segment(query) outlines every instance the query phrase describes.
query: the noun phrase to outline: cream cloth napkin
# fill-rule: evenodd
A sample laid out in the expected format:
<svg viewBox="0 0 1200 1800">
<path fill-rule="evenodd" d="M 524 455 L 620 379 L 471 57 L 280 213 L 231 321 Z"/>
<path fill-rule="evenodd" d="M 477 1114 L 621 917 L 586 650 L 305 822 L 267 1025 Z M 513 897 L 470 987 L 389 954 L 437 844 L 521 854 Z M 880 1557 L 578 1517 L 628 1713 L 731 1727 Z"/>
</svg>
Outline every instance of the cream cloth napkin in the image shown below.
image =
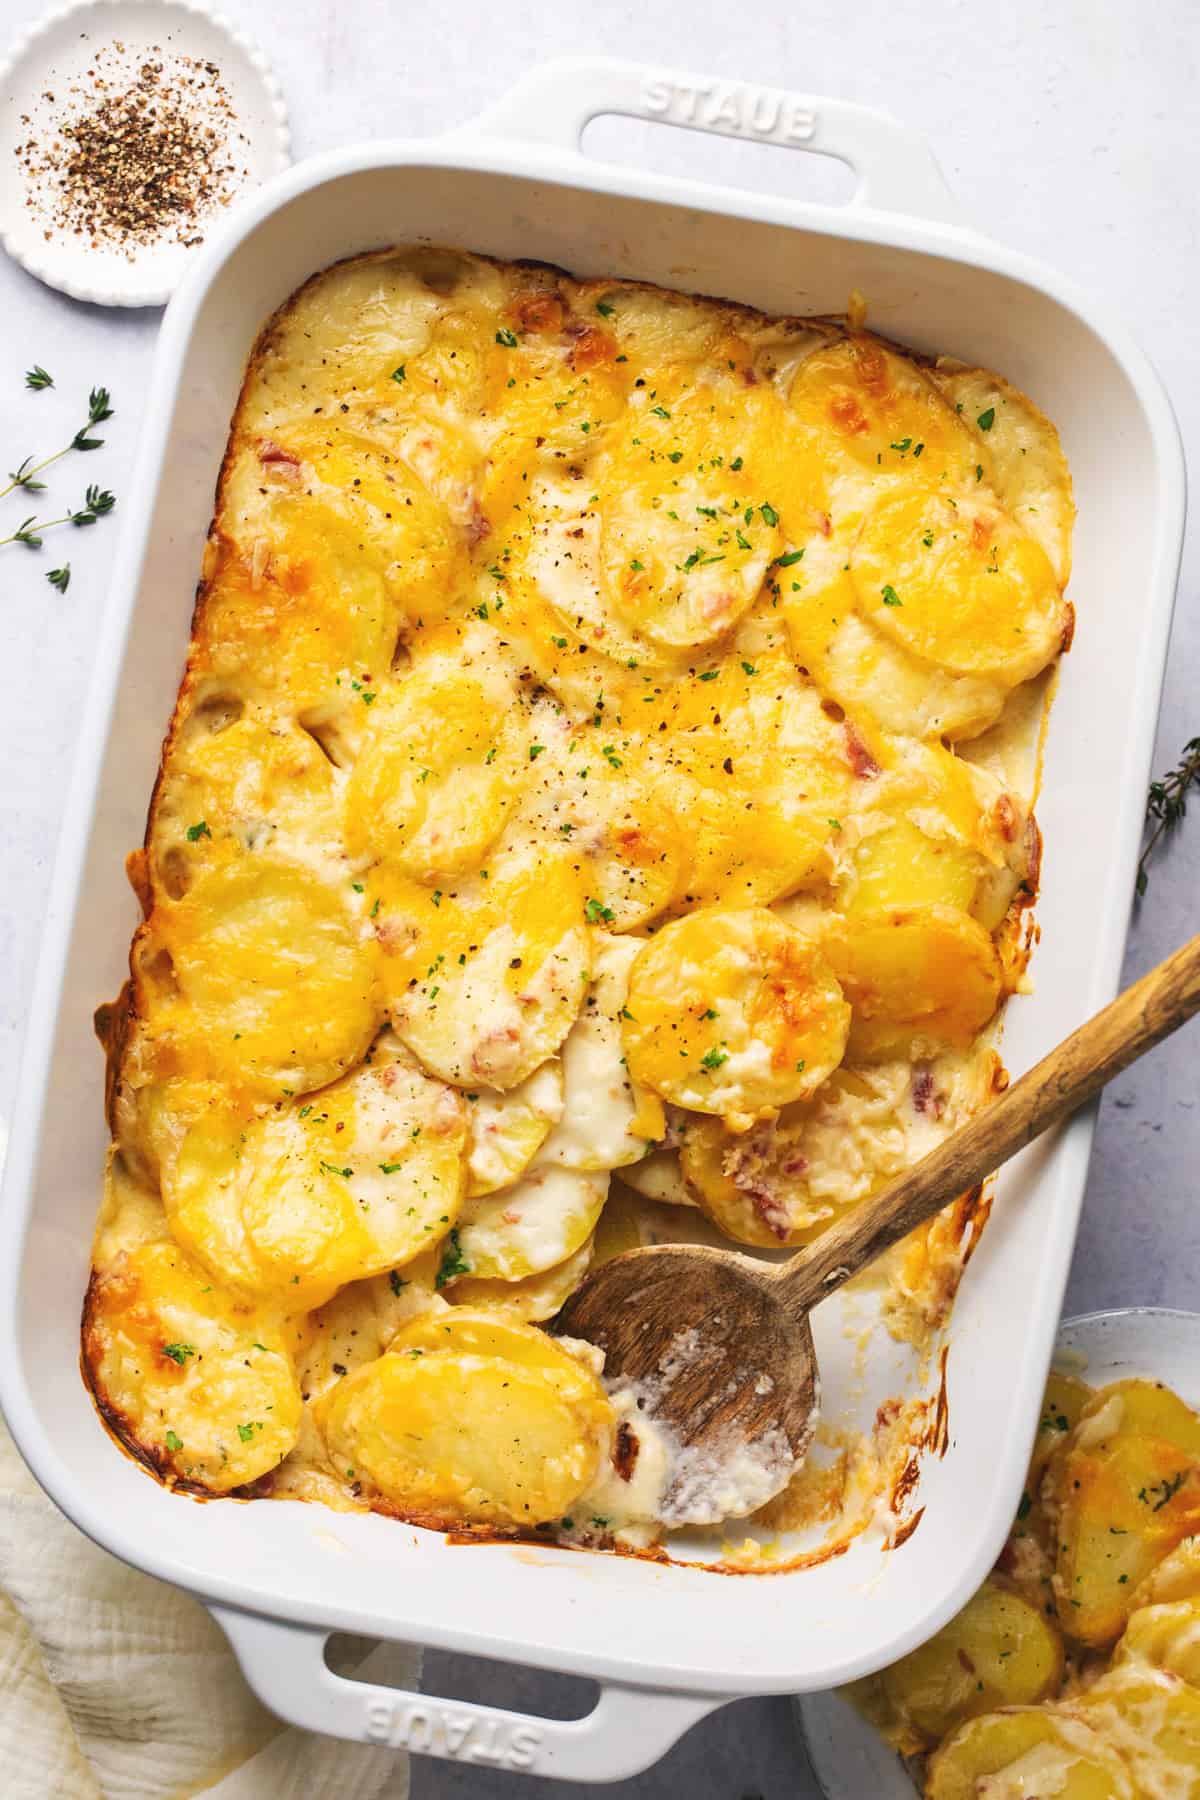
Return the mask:
<svg viewBox="0 0 1200 1800">
<path fill-rule="evenodd" d="M 220 1630 L 200 1603 L 179 1590 L 134 1571 L 96 1547 L 62 1516 L 36 1485 L 0 1422 L 0 1791 L 6 1800 L 170 1800 L 203 1793 L 207 1800 L 407 1800 L 410 1779 L 407 1754 L 344 1742 L 284 1726 L 255 1701 Z M 419 1654 L 403 1646 L 378 1646 L 360 1667 L 364 1676 L 409 1687 L 419 1679 Z"/>
</svg>

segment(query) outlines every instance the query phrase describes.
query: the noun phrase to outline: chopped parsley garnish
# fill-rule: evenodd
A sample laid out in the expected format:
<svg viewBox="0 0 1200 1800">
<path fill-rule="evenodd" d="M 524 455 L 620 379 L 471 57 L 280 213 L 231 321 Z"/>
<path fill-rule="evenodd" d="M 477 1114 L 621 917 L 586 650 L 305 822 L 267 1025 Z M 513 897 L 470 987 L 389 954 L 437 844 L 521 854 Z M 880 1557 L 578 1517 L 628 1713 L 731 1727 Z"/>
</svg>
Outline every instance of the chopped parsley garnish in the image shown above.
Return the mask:
<svg viewBox="0 0 1200 1800">
<path fill-rule="evenodd" d="M 757 667 L 748 661 L 743 660 L 741 665 L 744 672 L 747 676 L 755 676 L 758 672 Z"/>
<path fill-rule="evenodd" d="M 346 1179 L 351 1178 L 353 1172 L 350 1166 L 340 1167 L 322 1159 L 318 1165 L 323 1172 Z"/>
<path fill-rule="evenodd" d="M 665 420 L 669 420 L 671 416 L 668 410 L 660 405 L 655 405 L 650 409 L 653 414 Z"/>
<path fill-rule="evenodd" d="M 180 1452 L 184 1447 L 183 1442 L 172 1429 L 168 1429 L 165 1436 L 165 1441 L 167 1449 L 173 1452 Z"/>
<path fill-rule="evenodd" d="M 389 1272 L 389 1283 L 394 1296 L 398 1297 L 403 1289 L 408 1283 L 401 1277 L 395 1269 Z"/>
<path fill-rule="evenodd" d="M 508 328 L 502 328 L 495 333 L 495 342 L 507 348 L 517 347 L 518 340 L 515 334 Z"/>
<path fill-rule="evenodd" d="M 903 603 L 891 584 L 885 584 L 881 590 L 881 596 L 884 604 L 890 607 L 900 607 Z"/>
<path fill-rule="evenodd" d="M 378 1165 L 380 1171 L 386 1175 L 390 1175 L 399 1171 L 403 1166 L 402 1162 L 385 1162 Z"/>
<path fill-rule="evenodd" d="M 989 407 L 977 417 L 977 425 L 984 432 L 990 431 L 995 421 L 995 407 Z"/>
<path fill-rule="evenodd" d="M 391 379 L 398 383 L 403 383 L 406 379 L 406 365 L 401 364 L 391 372 Z"/>
<path fill-rule="evenodd" d="M 533 743 L 528 746 L 528 755 L 531 762 L 536 761 L 537 757 L 541 755 L 545 749 L 545 745 Z"/>
<path fill-rule="evenodd" d="M 196 1354 L 195 1348 L 189 1344 L 181 1342 L 162 1345 L 162 1352 L 179 1366 L 183 1366 L 188 1358 Z"/>
<path fill-rule="evenodd" d="M 701 1059 L 701 1066 L 709 1071 L 714 1071 L 723 1065 L 728 1059 L 728 1052 L 714 1048 L 709 1050 Z"/>
<path fill-rule="evenodd" d="M 785 568 L 793 566 L 804 558 L 805 550 L 801 548 L 786 553 L 775 559 L 775 566 Z"/>
<path fill-rule="evenodd" d="M 202 820 L 187 828 L 186 836 L 189 841 L 194 843 L 202 837 L 212 838 L 212 834 L 206 822 Z"/>
<path fill-rule="evenodd" d="M 602 754 L 607 762 L 614 768 L 619 768 L 623 765 L 621 759 L 617 754 L 612 745 L 607 745 L 602 747 Z"/>
<path fill-rule="evenodd" d="M 607 318 L 612 316 L 615 310 L 613 303 L 603 299 L 596 302 L 596 311 L 602 316 Z"/>
<path fill-rule="evenodd" d="M 699 680 L 706 682 L 712 681 L 718 678 L 719 671 L 715 669 L 703 671 L 699 674 Z"/>
<path fill-rule="evenodd" d="M 439 1290 L 457 1277 L 469 1273 L 471 1265 L 464 1255 L 459 1240 L 458 1228 L 452 1228 L 449 1232 L 435 1280 L 435 1286 Z"/>
<path fill-rule="evenodd" d="M 606 906 L 600 900 L 590 897 L 585 901 L 585 915 L 588 922 L 594 924 L 602 922 L 611 923 L 615 916 L 612 909 Z"/>
<path fill-rule="evenodd" d="M 762 518 L 769 528 L 779 524 L 779 516 L 775 509 L 768 503 L 763 503 L 759 508 Z"/>
<path fill-rule="evenodd" d="M 249 1442 L 253 1437 L 255 1430 L 263 1430 L 262 1423 L 258 1421 L 239 1423 L 237 1427 L 239 1438 L 242 1442 Z"/>
</svg>

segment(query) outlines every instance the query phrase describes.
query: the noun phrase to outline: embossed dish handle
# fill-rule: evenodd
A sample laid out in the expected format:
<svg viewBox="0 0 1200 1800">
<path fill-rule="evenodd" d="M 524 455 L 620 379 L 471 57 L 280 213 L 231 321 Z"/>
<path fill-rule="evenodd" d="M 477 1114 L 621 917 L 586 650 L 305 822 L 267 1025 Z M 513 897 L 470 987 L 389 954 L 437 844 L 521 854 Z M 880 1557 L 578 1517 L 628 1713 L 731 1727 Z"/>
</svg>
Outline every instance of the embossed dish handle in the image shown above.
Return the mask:
<svg viewBox="0 0 1200 1800">
<path fill-rule="evenodd" d="M 702 1696 L 603 1684 L 597 1706 L 583 1719 L 565 1721 L 527 1715 L 471 1702 L 451 1700 L 343 1677 L 331 1671 L 324 1658 L 330 1629 L 293 1624 L 212 1603 L 209 1609 L 229 1639 L 246 1679 L 262 1703 L 290 1724 L 350 1740 L 442 1758 L 482 1768 L 499 1768 L 564 1780 L 607 1783 L 639 1773 L 660 1759 L 691 1726 L 734 1696 Z"/>
<path fill-rule="evenodd" d="M 564 58 L 534 68 L 464 128 L 470 134 L 496 135 L 547 144 L 580 156 L 583 130 L 594 117 L 615 114 L 834 157 L 849 165 L 859 180 L 851 205 L 956 224 L 964 221 L 928 143 L 921 135 L 886 113 L 840 100 L 802 95 L 778 89 L 605 58 Z"/>
</svg>

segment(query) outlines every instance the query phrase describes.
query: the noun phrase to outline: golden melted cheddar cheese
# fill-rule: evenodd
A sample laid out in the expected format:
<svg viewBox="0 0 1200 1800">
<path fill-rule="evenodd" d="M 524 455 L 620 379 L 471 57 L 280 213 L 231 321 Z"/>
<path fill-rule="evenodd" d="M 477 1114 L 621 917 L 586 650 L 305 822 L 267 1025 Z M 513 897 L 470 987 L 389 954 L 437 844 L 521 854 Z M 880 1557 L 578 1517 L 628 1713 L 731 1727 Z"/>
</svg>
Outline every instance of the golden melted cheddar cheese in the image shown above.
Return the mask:
<svg viewBox="0 0 1200 1800">
<path fill-rule="evenodd" d="M 1019 914 L 1037 882 L 1032 753 L 1048 671 L 1069 638 L 1070 481 L 1052 425 L 997 375 L 914 358 L 860 330 L 421 247 L 363 256 L 312 278 L 267 325 L 250 360 L 223 468 L 188 660 L 132 880 L 144 907 L 121 1000 L 102 1011 L 114 1141 L 85 1320 L 85 1371 L 112 1429 L 166 1480 L 200 1490 L 287 1494 L 465 1527 L 554 1530 L 565 1513 L 597 1543 L 656 1533 L 650 1447 L 627 1504 L 621 1498 L 638 1439 L 588 1351 L 540 1332 L 598 1259 L 683 1223 L 753 1247 L 803 1242 L 907 1166 L 986 1099 L 997 1067 L 987 1033 L 1021 966 Z M 952 1292 L 958 1266 L 933 1233 L 924 1255 L 940 1292 Z"/>
</svg>

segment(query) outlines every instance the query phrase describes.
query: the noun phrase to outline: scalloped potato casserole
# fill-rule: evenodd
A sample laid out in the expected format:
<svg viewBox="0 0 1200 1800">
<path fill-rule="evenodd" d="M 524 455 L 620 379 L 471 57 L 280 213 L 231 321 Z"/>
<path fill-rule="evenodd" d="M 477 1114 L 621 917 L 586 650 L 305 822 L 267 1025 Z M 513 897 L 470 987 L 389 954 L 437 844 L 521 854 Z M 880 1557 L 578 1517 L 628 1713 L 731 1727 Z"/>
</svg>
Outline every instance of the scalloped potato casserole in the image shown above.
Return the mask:
<svg viewBox="0 0 1200 1800">
<path fill-rule="evenodd" d="M 1040 842 L 1031 813 L 1039 727 L 1054 664 L 1070 640 L 1071 481 L 1052 425 L 998 375 L 905 354 L 854 324 L 767 317 L 731 304 L 423 247 L 359 257 L 316 276 L 271 320 L 253 353 L 222 469 L 187 663 L 132 881 L 143 906 L 125 990 L 97 1019 L 109 1058 L 112 1147 L 83 1325 L 84 1369 L 109 1429 L 168 1484 L 198 1493 L 302 1496 L 457 1530 L 529 1530 L 605 1546 L 656 1544 L 666 1451 L 589 1350 L 545 1329 L 595 1260 L 673 1234 L 775 1250 L 805 1242 L 931 1148 L 996 1089 L 993 1021 L 1022 974 Z M 964 1256 L 963 1233 L 934 1222 L 895 1265 L 902 1292 L 926 1324 L 944 1318 Z"/>
</svg>

